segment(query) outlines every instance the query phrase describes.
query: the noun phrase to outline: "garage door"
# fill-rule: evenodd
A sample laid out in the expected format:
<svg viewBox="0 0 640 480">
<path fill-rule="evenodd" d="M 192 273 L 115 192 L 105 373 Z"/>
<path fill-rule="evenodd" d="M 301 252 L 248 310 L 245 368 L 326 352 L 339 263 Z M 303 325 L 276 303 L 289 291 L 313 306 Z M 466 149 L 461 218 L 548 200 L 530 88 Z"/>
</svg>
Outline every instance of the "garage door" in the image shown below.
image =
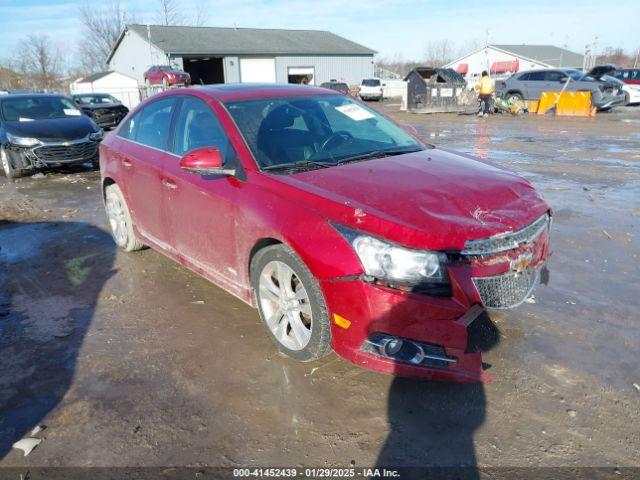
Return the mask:
<svg viewBox="0 0 640 480">
<path fill-rule="evenodd" d="M 240 66 L 241 82 L 257 82 L 276 83 L 275 58 L 240 58 Z"/>
</svg>

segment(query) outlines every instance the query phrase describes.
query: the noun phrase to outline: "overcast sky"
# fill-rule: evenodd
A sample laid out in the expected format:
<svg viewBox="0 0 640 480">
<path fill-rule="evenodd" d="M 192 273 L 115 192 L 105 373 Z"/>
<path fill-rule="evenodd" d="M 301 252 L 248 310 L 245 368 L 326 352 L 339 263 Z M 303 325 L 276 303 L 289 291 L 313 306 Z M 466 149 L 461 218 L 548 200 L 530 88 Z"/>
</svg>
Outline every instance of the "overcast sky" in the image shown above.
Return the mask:
<svg viewBox="0 0 640 480">
<path fill-rule="evenodd" d="M 640 34 L 637 27 L 640 10 L 637 0 L 619 0 L 609 3 L 598 0 L 538 0 L 535 5 L 514 1 L 483 0 L 477 1 L 384 0 L 181 0 L 186 19 L 194 16 L 196 1 L 210 6 L 208 17 L 210 26 L 319 29 L 331 31 L 376 50 L 384 57 L 400 56 L 405 59 L 422 59 L 427 43 L 446 38 L 454 43 L 456 52 L 467 50 L 474 44 L 484 44 L 488 35 L 490 43 L 555 44 L 582 53 L 586 45 L 598 37 L 598 47 L 620 46 L 628 50 L 640 48 Z M 71 53 L 82 39 L 78 10 L 85 0 L 0 0 L 0 18 L 3 22 L 0 37 L 0 58 L 10 56 L 20 38 L 30 33 L 47 34 Z M 120 2 L 142 22 L 153 22 L 157 0 L 125 0 Z M 97 7 L 108 4 L 110 0 L 94 0 L 89 3 Z"/>
</svg>

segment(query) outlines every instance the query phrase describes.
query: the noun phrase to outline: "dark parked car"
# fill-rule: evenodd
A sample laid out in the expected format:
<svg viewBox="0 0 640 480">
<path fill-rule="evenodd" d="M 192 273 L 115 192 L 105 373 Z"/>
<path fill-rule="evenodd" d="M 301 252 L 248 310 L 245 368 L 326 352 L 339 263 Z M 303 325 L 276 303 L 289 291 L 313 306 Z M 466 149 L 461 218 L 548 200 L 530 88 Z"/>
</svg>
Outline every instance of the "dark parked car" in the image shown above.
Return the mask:
<svg viewBox="0 0 640 480">
<path fill-rule="evenodd" d="M 191 82 L 191 78 L 189 74 L 183 71 L 168 65 L 151 66 L 144 74 L 145 82 L 147 86 L 156 85 L 162 85 L 165 87 L 176 85 L 181 85 L 188 86 Z"/>
<path fill-rule="evenodd" d="M 25 172 L 50 167 L 91 162 L 98 165 L 98 147 L 102 137 L 102 131 L 90 118 L 82 113 L 71 99 L 57 94 L 11 94 L 0 97 L 0 158 L 5 175 L 9 178 L 15 178 Z"/>
<path fill-rule="evenodd" d="M 91 93 L 85 94 L 75 94 L 70 96 L 85 114 L 92 118 L 97 125 L 102 128 L 112 128 L 118 125 L 130 110 L 114 97 L 108 94 Z"/>
<path fill-rule="evenodd" d="M 244 84 L 169 90 L 141 103 L 100 146 L 101 177 L 107 216 L 116 244 L 126 252 L 150 246 L 200 274 L 258 309 L 267 332 L 281 352 L 297 360 L 310 362 L 333 351 L 359 366 L 398 375 L 472 382 L 485 379 L 481 355 L 469 337 L 472 321 L 482 322 L 484 308 L 510 309 L 525 301 L 542 277 L 549 252 L 550 209 L 531 184 L 518 175 L 465 154 L 428 145 L 376 111 L 348 96 L 313 86 L 260 84 Z"/>
<path fill-rule="evenodd" d="M 539 100 L 543 91 L 561 91 L 568 79 L 566 91 L 591 91 L 592 105 L 599 110 L 607 110 L 617 105 L 623 105 L 626 99 L 624 93 L 617 82 L 613 82 L 602 77 L 614 71 L 616 67 L 608 66 L 595 67 L 587 75 L 576 69 L 555 69 L 533 70 L 514 74 L 506 80 L 499 82 L 496 86 L 496 94 L 512 101 L 523 100 Z"/>
<path fill-rule="evenodd" d="M 345 83 L 341 82 L 329 81 L 331 82 L 326 82 L 321 84 L 320 87 L 330 89 L 344 94 L 349 95 L 350 91 L 349 86 Z"/>
</svg>

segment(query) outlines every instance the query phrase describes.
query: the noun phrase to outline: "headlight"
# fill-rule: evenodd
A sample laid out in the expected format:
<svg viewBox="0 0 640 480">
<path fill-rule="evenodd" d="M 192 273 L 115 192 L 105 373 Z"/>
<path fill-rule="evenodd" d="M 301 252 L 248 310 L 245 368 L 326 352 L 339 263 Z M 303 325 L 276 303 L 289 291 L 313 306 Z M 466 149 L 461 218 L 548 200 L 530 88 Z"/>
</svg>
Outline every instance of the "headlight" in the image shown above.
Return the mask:
<svg viewBox="0 0 640 480">
<path fill-rule="evenodd" d="M 10 143 L 21 146 L 29 147 L 37 145 L 42 142 L 35 138 L 25 137 L 21 137 L 17 136 L 7 133 L 7 137 Z"/>
<path fill-rule="evenodd" d="M 97 132 L 96 132 L 89 134 L 89 139 L 93 141 L 98 141 L 102 140 L 103 136 L 103 132 L 101 131 Z"/>
<path fill-rule="evenodd" d="M 390 284 L 394 284 L 410 286 L 418 286 L 428 284 L 448 284 L 448 277 L 444 265 L 447 258 L 445 253 L 405 248 L 348 228 L 340 226 L 336 226 L 342 235 L 347 239 L 354 249 L 364 269 L 365 274 Z"/>
</svg>

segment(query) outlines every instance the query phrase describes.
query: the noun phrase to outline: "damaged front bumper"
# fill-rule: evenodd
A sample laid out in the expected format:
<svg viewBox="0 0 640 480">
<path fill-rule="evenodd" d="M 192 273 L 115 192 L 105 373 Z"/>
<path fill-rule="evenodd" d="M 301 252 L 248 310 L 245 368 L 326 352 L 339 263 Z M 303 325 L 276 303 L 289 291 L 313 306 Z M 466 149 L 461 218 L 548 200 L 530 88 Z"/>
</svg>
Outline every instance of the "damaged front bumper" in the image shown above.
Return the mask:
<svg viewBox="0 0 640 480">
<path fill-rule="evenodd" d="M 377 371 L 401 376 L 464 382 L 474 382 L 492 380 L 484 371 L 481 352 L 499 341 L 497 331 L 486 315 L 486 310 L 512 308 L 521 304 L 528 298 L 543 274 L 549 254 L 550 215 L 546 214 L 522 230 L 467 243 L 463 251 L 452 255 L 447 267 L 451 284 L 451 295 L 446 297 L 433 296 L 400 290 L 354 277 L 324 281 L 322 285 L 332 317 L 332 346 L 339 355 L 359 366 Z M 493 331 L 493 340 L 473 338 L 479 331 L 483 335 Z"/>
<path fill-rule="evenodd" d="M 98 154 L 99 141 L 91 140 L 88 136 L 81 139 L 71 141 L 59 142 L 41 142 L 34 146 L 24 146 L 7 143 L 3 147 L 13 167 L 17 169 L 26 170 L 82 163 L 95 160 Z"/>
</svg>

